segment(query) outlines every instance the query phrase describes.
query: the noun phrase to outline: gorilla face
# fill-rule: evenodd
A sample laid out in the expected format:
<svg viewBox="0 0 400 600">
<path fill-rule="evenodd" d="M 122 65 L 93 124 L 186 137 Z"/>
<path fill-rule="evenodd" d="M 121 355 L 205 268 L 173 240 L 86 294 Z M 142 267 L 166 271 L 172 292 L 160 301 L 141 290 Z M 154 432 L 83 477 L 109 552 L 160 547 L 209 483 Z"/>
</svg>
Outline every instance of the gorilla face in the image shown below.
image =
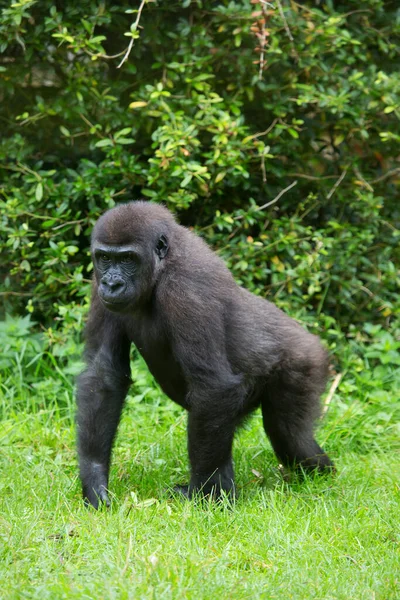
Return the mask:
<svg viewBox="0 0 400 600">
<path fill-rule="evenodd" d="M 136 304 L 137 300 L 137 281 L 140 280 L 141 259 L 140 255 L 134 247 L 117 247 L 103 244 L 95 246 L 93 254 L 99 297 L 106 308 L 114 312 L 124 311 L 129 304 Z"/>
<path fill-rule="evenodd" d="M 148 299 L 154 286 L 160 262 L 166 255 L 168 248 L 168 243 L 165 235 L 159 235 L 156 243 L 128 244 L 118 245 L 94 241 L 92 251 L 93 260 L 98 288 L 99 298 L 107 309 L 113 312 L 128 312 L 139 306 L 143 301 Z"/>
</svg>

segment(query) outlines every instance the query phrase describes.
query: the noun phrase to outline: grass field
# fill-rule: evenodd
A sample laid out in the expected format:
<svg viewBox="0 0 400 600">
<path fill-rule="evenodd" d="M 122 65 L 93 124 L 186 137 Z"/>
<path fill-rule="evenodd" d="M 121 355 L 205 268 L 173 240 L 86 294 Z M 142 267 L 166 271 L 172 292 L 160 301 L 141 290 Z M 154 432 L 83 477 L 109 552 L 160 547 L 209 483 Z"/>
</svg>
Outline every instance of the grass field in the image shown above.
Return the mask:
<svg viewBox="0 0 400 600">
<path fill-rule="evenodd" d="M 159 393 L 140 365 L 136 377 L 138 383 L 127 404 L 116 445 L 110 483 L 113 497 L 112 510 L 97 512 L 83 508 L 76 469 L 73 388 L 61 372 L 51 368 L 38 370 L 33 384 L 26 381 L 17 361 L 15 368 L 1 374 L 0 487 L 0 598 L 172 599 L 259 598 L 396 600 L 400 599 L 400 523 L 399 368 L 377 366 L 375 372 L 360 369 L 345 375 L 316 436 L 336 461 L 337 476 L 301 479 L 283 477 L 262 428 L 261 415 L 257 412 L 236 437 L 234 455 L 240 497 L 234 506 L 196 501 L 188 503 L 171 497 L 167 488 L 188 478 L 184 413 Z"/>
</svg>

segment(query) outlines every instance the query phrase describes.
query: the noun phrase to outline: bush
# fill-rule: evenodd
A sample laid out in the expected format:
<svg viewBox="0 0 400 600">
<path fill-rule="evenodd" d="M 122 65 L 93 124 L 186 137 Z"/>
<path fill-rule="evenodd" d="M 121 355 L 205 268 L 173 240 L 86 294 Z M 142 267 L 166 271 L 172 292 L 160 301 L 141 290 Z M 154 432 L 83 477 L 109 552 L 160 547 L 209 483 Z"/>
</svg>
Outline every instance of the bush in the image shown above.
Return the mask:
<svg viewBox="0 0 400 600">
<path fill-rule="evenodd" d="M 36 320 L 53 326 L 51 319 L 75 314 L 87 294 L 90 277 L 89 232 L 98 214 L 115 203 L 141 197 L 168 204 L 184 224 L 195 226 L 228 263 L 238 281 L 256 293 L 267 296 L 315 326 L 317 317 L 324 329 L 371 322 L 387 324 L 398 314 L 399 205 L 400 77 L 398 72 L 400 19 L 396 1 L 375 0 L 313 3 L 245 1 L 140 2 L 141 13 L 118 1 L 111 6 L 87 0 L 59 3 L 23 0 L 0 10 L 1 141 L 0 240 L 5 311 L 23 314 L 28 309 Z M 117 68 L 130 41 L 134 43 L 126 60 Z"/>
</svg>

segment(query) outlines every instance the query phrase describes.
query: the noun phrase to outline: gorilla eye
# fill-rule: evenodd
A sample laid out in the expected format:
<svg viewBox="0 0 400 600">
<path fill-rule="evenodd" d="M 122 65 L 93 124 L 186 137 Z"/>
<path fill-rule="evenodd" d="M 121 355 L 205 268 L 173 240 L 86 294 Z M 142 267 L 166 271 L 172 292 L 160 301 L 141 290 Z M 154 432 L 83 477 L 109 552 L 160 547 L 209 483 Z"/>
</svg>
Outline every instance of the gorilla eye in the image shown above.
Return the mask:
<svg viewBox="0 0 400 600">
<path fill-rule="evenodd" d="M 103 262 L 108 262 L 109 260 L 109 258 L 107 254 L 103 253 L 102 253 L 98 255 L 98 260 L 102 261 Z"/>
<path fill-rule="evenodd" d="M 133 260 L 132 256 L 128 255 L 123 255 L 121 259 L 121 262 L 125 264 L 129 264 L 133 262 Z"/>
</svg>

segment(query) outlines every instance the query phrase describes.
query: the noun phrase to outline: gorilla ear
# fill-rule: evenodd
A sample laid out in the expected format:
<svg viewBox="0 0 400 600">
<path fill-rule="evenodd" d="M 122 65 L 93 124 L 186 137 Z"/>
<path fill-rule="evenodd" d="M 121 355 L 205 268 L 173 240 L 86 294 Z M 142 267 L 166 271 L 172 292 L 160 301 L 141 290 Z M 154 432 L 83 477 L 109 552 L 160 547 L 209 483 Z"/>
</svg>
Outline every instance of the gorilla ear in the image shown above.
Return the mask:
<svg viewBox="0 0 400 600">
<path fill-rule="evenodd" d="M 157 243 L 156 248 L 156 253 L 159 257 L 161 259 L 165 258 L 168 252 L 169 246 L 167 238 L 163 235 L 161 235 Z"/>
</svg>

